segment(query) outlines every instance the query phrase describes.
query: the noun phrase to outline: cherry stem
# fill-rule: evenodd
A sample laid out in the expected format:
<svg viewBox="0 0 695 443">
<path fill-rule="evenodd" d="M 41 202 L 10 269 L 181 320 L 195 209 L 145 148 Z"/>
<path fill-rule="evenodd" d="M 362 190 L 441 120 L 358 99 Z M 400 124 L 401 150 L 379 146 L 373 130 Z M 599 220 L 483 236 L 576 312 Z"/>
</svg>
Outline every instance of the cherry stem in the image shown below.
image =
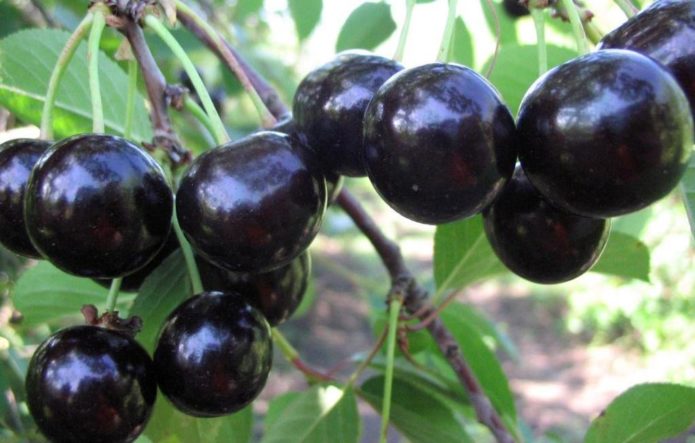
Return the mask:
<svg viewBox="0 0 695 443">
<path fill-rule="evenodd" d="M 184 99 L 184 106 L 187 111 L 191 113 L 191 115 L 203 125 L 210 134 L 214 137 L 215 129 L 213 124 L 204 110 L 200 107 L 196 101 L 189 96 Z"/>
<path fill-rule="evenodd" d="M 102 10 L 95 7 L 94 18 L 88 40 L 87 54 L 89 85 L 91 102 L 92 106 L 92 129 L 94 133 L 105 133 L 104 119 L 100 85 L 99 66 L 99 46 L 106 23 L 104 14 Z"/>
<path fill-rule="evenodd" d="M 94 19 L 94 14 L 89 11 L 68 39 L 59 56 L 54 67 L 50 78 L 42 111 L 42 115 L 40 127 L 41 139 L 49 140 L 53 138 L 52 120 L 58 87 L 65 71 L 73 56 L 80 42 L 86 35 L 90 29 Z"/>
<path fill-rule="evenodd" d="M 173 225 L 176 235 L 186 263 L 187 269 L 192 286 L 193 294 L 199 294 L 205 291 L 204 289 L 193 251 L 180 226 L 175 209 L 174 208 Z"/>
<path fill-rule="evenodd" d="M 186 73 L 190 79 L 197 94 L 201 101 L 203 106 L 215 129 L 214 135 L 217 143 L 221 145 L 230 140 L 223 123 L 215 108 L 208 92 L 204 84 L 193 63 L 188 56 L 177 40 L 160 20 L 152 15 L 147 15 L 144 20 L 145 24 L 152 29 L 169 48 L 180 61 Z"/>
<path fill-rule="evenodd" d="M 613 0 L 616 5 L 622 10 L 626 17 L 630 18 L 637 14 L 640 10 L 629 0 Z"/>
<path fill-rule="evenodd" d="M 208 46 L 211 46 L 217 49 L 217 53 L 236 76 L 251 99 L 254 106 L 264 127 L 271 127 L 276 123 L 276 119 L 266 106 L 247 75 L 245 71 L 241 66 L 236 56 L 229 48 L 220 34 L 206 21 L 199 16 L 189 7 L 181 1 L 176 1 L 177 14 L 179 18 L 185 26 L 189 27 L 191 23 L 195 23 L 195 28 L 201 32 L 199 36 L 208 42 Z"/>
<path fill-rule="evenodd" d="M 387 347 L 386 362 L 386 366 L 384 374 L 384 389 L 382 398 L 382 402 L 380 439 L 380 443 L 386 443 L 387 439 L 391 403 L 395 356 L 395 350 L 398 322 L 398 318 L 401 310 L 402 300 L 394 296 L 389 303 L 389 312 L 388 335 L 386 341 Z"/>
<path fill-rule="evenodd" d="M 563 6 L 570 22 L 579 54 L 582 55 L 589 53 L 589 47 L 586 35 L 582 21 L 576 6 L 572 0 L 561 0 Z"/>
<path fill-rule="evenodd" d="M 129 139 L 131 135 L 132 131 L 135 102 L 137 90 L 138 68 L 138 63 L 134 60 L 128 60 L 128 86 L 126 110 L 124 125 L 123 138 Z"/>
<path fill-rule="evenodd" d="M 457 0 L 449 0 L 447 19 L 446 26 L 444 31 L 437 58 L 438 61 L 444 62 L 448 61 L 450 44 L 452 39 L 455 27 L 455 23 L 457 12 Z"/>
<path fill-rule="evenodd" d="M 485 74 L 485 77 L 489 79 L 493 72 L 498 58 L 501 41 L 501 25 L 499 15 L 495 6 L 492 0 L 486 0 L 486 4 L 492 15 L 494 19 L 495 27 L 495 47 L 491 61 Z"/>
<path fill-rule="evenodd" d="M 274 341 L 287 361 L 291 363 L 294 367 L 304 374 L 307 381 L 331 381 L 335 379 L 329 375 L 324 374 L 312 368 L 301 359 L 299 353 L 277 328 L 272 328 L 272 337 Z"/>
<path fill-rule="evenodd" d="M 407 0 L 406 5 L 406 13 L 405 18 L 399 37 L 398 45 L 395 53 L 393 58 L 397 61 L 402 61 L 405 49 L 407 38 L 409 31 L 412 19 L 413 11 L 416 4 L 416 0 Z"/>
<path fill-rule="evenodd" d="M 547 51 L 545 36 L 545 9 L 533 7 L 530 3 L 529 6 L 530 12 L 534 22 L 537 44 L 538 63 L 539 75 L 543 75 L 548 70 Z"/>
<path fill-rule="evenodd" d="M 120 289 L 123 278 L 116 278 L 112 280 L 109 291 L 107 296 L 106 307 L 106 312 L 111 312 L 115 311 L 115 309 Z"/>
<path fill-rule="evenodd" d="M 361 362 L 360 364 L 350 376 L 347 382 L 347 386 L 353 386 L 357 380 L 361 375 L 369 366 L 385 342 L 389 331 L 389 325 L 386 325 L 375 343 L 372 348 L 366 359 Z"/>
</svg>

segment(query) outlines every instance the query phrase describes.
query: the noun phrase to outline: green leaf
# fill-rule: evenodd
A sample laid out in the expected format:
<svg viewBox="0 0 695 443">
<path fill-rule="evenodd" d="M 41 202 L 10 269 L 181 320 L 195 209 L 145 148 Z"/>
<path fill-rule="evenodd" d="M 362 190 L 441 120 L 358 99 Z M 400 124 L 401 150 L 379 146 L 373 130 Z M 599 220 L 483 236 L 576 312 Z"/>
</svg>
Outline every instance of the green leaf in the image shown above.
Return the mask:
<svg viewBox="0 0 695 443">
<path fill-rule="evenodd" d="M 648 247 L 638 239 L 628 234 L 612 231 L 607 244 L 599 260 L 590 271 L 626 278 L 633 278 L 649 282 L 650 262 L 650 255 Z"/>
<path fill-rule="evenodd" d="M 695 421 L 695 388 L 672 384 L 642 384 L 631 388 L 616 398 L 601 415 L 592 422 L 584 441 L 586 443 L 650 443 L 660 441 L 677 435 L 689 429 Z"/>
<path fill-rule="evenodd" d="M 0 22 L 0 38 L 17 31 L 27 26 L 24 19 L 18 9 L 9 2 L 0 2 L 0 17 L 4 18 Z"/>
<path fill-rule="evenodd" d="M 416 4 L 420 4 L 431 3 L 435 1 L 436 0 L 416 0 Z"/>
<path fill-rule="evenodd" d="M 240 411 L 227 416 L 212 418 L 198 418 L 186 415 L 173 408 L 166 398 L 159 391 L 152 417 L 144 431 L 144 435 L 152 441 L 159 443 L 246 443 L 250 441 L 253 429 L 253 415 L 252 406 L 248 406 Z"/>
<path fill-rule="evenodd" d="M 681 187 L 684 197 L 684 202 L 690 223 L 692 233 L 695 238 L 695 155 L 691 155 L 690 161 L 685 173 L 681 181 Z"/>
<path fill-rule="evenodd" d="M 500 35 L 499 36 L 500 43 L 504 46 L 508 43 L 514 43 L 518 40 L 516 25 L 516 19 L 507 14 L 502 4 L 501 0 L 496 1 L 486 0 L 480 0 L 481 6 L 483 10 L 488 27 L 493 36 L 497 37 L 497 20 L 499 20 Z M 490 8 L 491 3 L 494 8 L 494 13 Z"/>
<path fill-rule="evenodd" d="M 154 349 L 156 340 L 159 331 L 169 313 L 191 294 L 190 284 L 183 254 L 177 250 L 164 260 L 144 281 L 130 311 L 131 315 L 137 315 L 143 320 L 143 328 L 137 336 L 138 341 L 151 353 Z"/>
<path fill-rule="evenodd" d="M 380 3 L 366 2 L 357 7 L 349 16 L 345 22 L 339 34 L 336 46 L 336 51 L 338 52 L 349 49 L 358 48 L 370 50 L 373 49 L 386 40 L 396 30 L 396 24 L 392 18 L 390 5 L 384 3 Z"/>
<path fill-rule="evenodd" d="M 460 17 L 456 17 L 454 33 L 452 41 L 452 48 L 450 61 L 452 61 L 469 67 L 473 65 L 474 57 L 474 47 L 472 37 L 463 20 Z"/>
<path fill-rule="evenodd" d="M 282 416 L 272 422 L 260 443 L 274 443 L 283 442 L 322 443 L 328 441 L 339 443 L 358 443 L 361 430 L 361 426 L 355 398 L 351 389 L 332 386 L 315 386 L 303 392 L 287 405 Z"/>
<path fill-rule="evenodd" d="M 485 340 L 485 334 L 480 332 L 474 325 L 467 323 L 465 315 L 461 315 L 462 311 L 461 305 L 455 305 L 442 312 L 441 319 L 449 330 L 459 346 L 462 354 L 468 362 L 482 387 L 496 409 L 504 417 L 508 427 L 511 423 L 515 428 L 517 421 L 516 409 L 513 396 L 506 376 L 497 357 Z"/>
<path fill-rule="evenodd" d="M 498 89 L 509 109 L 514 115 L 518 111 L 519 105 L 524 94 L 538 77 L 537 49 L 535 45 L 520 45 L 511 43 L 501 47 L 490 80 Z M 548 66 L 553 67 L 577 56 L 576 50 L 551 45 L 547 45 Z M 486 72 L 493 58 L 486 62 L 482 71 Z"/>
<path fill-rule="evenodd" d="M 15 33 L 0 41 L 0 104 L 15 114 L 24 121 L 38 125 L 41 119 L 41 114 L 49 79 L 57 58 L 69 36 L 65 31 L 53 29 L 31 29 Z M 91 132 L 91 107 L 87 76 L 86 46 L 83 42 L 78 48 L 72 61 L 68 66 L 58 90 L 54 118 L 54 130 L 56 139 L 79 133 Z M 122 134 L 126 107 L 127 75 L 116 63 L 100 53 L 99 63 L 105 122 L 107 132 Z M 144 103 L 144 99 L 138 94 L 133 121 L 132 139 L 139 142 L 148 141 L 152 138 L 148 115 Z"/>
<path fill-rule="evenodd" d="M 422 443 L 473 442 L 450 408 L 443 402 L 426 390 L 401 378 L 395 378 L 392 387 L 390 422 L 413 443 Z M 361 387 L 361 396 L 377 410 L 381 412 L 384 383 L 384 376 L 376 376 L 365 381 Z"/>
<path fill-rule="evenodd" d="M 243 21 L 247 17 L 258 12 L 263 6 L 264 0 L 238 0 L 234 9 L 233 15 L 234 21 Z M 227 3 L 223 3 L 218 7 L 225 7 Z"/>
<path fill-rule="evenodd" d="M 23 273 L 17 282 L 13 292 L 13 301 L 15 306 L 24 316 L 22 326 L 33 326 L 41 323 L 52 322 L 69 315 L 79 315 L 81 307 L 86 304 L 92 304 L 98 307 L 102 307 L 106 301 L 108 290 L 89 279 L 72 276 L 61 271 L 46 261 L 41 261 L 34 267 Z M 118 299 L 120 309 L 134 299 L 132 295 L 123 294 Z"/>
<path fill-rule="evenodd" d="M 321 15 L 323 4 L 323 0 L 289 0 L 289 4 L 290 12 L 294 21 L 297 34 L 300 41 L 305 40 L 311 33 L 319 22 Z"/>
<path fill-rule="evenodd" d="M 497 325 L 486 316 L 483 312 L 472 306 L 461 303 L 452 303 L 445 311 L 445 316 L 451 319 L 452 322 L 459 322 L 475 328 L 485 342 L 495 350 L 500 349 L 504 351 L 508 356 L 515 360 L 519 358 L 518 350 L 512 339 L 498 329 Z"/>
<path fill-rule="evenodd" d="M 270 402 L 268 408 L 263 420 L 264 429 L 267 430 L 280 418 L 288 406 L 303 394 L 300 392 L 287 392 L 274 397 Z"/>
<path fill-rule="evenodd" d="M 436 230 L 434 242 L 434 277 L 439 292 L 450 289 L 461 288 L 474 282 L 506 271 L 505 267 L 496 257 L 490 246 L 483 229 L 482 217 L 478 215 L 461 221 L 438 226 Z"/>
</svg>

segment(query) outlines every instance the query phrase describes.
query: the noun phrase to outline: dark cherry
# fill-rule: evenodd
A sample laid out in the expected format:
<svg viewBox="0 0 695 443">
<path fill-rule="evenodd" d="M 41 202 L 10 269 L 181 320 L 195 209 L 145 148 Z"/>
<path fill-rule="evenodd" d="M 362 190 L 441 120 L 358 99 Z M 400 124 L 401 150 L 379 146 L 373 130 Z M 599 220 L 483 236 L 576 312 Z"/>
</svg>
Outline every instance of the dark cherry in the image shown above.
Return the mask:
<svg viewBox="0 0 695 443">
<path fill-rule="evenodd" d="M 265 272 L 288 263 L 307 248 L 319 230 L 326 205 L 326 192 L 325 181 L 319 167 L 306 150 L 298 148 L 296 139 L 277 132 L 263 131 L 206 152 L 195 160 L 181 181 L 176 200 L 178 218 L 183 231 L 197 253 L 213 264 L 235 272 Z"/>
<path fill-rule="evenodd" d="M 655 59 L 667 67 L 676 78 L 686 94 L 690 102 L 691 111 L 695 114 L 695 44 L 695 0 L 664 0 L 656 2 L 605 36 L 598 45 L 600 49 L 618 48 L 634 50 Z"/>
<path fill-rule="evenodd" d="M 272 365 L 272 349 L 271 332 L 267 322 L 260 312 L 251 306 L 240 294 L 231 292 L 204 292 L 189 299 L 174 310 L 166 320 L 161 332 L 154 355 L 154 361 L 159 386 L 163 394 L 182 412 L 193 416 L 210 417 L 233 413 L 241 409 L 255 399 L 264 386 Z"/>
<path fill-rule="evenodd" d="M 52 142 L 32 139 L 15 139 L 0 144 L 0 243 L 11 251 L 23 256 L 34 258 L 41 258 L 40 254 L 31 243 L 26 230 L 23 211 L 26 186 L 32 169 L 41 155 L 51 146 Z"/>
<path fill-rule="evenodd" d="M 513 176 L 495 201 L 483 211 L 484 227 L 488 239 L 497 256 L 511 271 L 524 278 L 533 282 L 546 284 L 559 283 L 571 280 L 588 271 L 598 259 L 605 246 L 610 230 L 610 220 L 590 218 L 572 214 L 556 208 L 546 201 L 530 183 L 519 166 Z"/>
<path fill-rule="evenodd" d="M 201 259 L 197 261 L 204 289 L 208 291 L 236 292 L 243 295 L 246 299 L 264 315 L 270 325 L 274 327 L 286 321 L 294 312 L 301 302 L 307 287 L 311 270 L 310 254 L 305 252 L 288 264 L 266 273 L 258 274 L 238 274 L 215 266 Z"/>
<path fill-rule="evenodd" d="M 116 443 L 134 441 L 143 430 L 150 416 L 156 398 L 157 386 L 153 363 L 146 351 L 132 338 L 119 332 L 95 326 L 75 326 L 60 331 L 50 337 L 39 346 L 29 364 L 26 380 L 26 388 L 28 407 L 41 432 L 53 442 L 69 443 L 73 442 Z"/>
<path fill-rule="evenodd" d="M 117 278 L 136 271 L 146 265 L 162 247 L 170 231 L 173 208 L 173 195 L 161 168 L 152 157 L 131 142 L 119 137 L 100 134 L 86 134 L 74 136 L 58 142 L 42 155 L 31 174 L 25 197 L 25 218 L 30 239 L 40 253 L 63 271 L 80 276 L 95 278 Z"/>
<path fill-rule="evenodd" d="M 334 173 L 351 176 L 362 176 L 366 174 L 362 159 L 362 149 L 363 115 L 366 107 L 376 91 L 385 81 L 397 72 L 403 69 L 402 65 L 393 60 L 368 53 L 355 51 L 338 54 L 334 59 L 311 72 L 302 80 L 295 94 L 293 105 L 293 114 L 298 132 L 306 134 L 309 144 L 317 153 L 326 170 Z"/>
<path fill-rule="evenodd" d="M 508 15 L 515 18 L 525 16 L 530 14 L 529 8 L 521 4 L 519 0 L 504 0 L 503 5 L 505 10 Z"/>
<path fill-rule="evenodd" d="M 635 52 L 624 50 L 603 50 L 574 59 L 553 69 L 534 83 L 523 99 L 518 114 L 519 158 L 526 174 L 535 187 L 556 206 L 580 215 L 606 218 L 632 212 L 645 207 L 664 196 L 677 184 L 685 170 L 693 142 L 693 124 L 686 97 L 673 77 L 655 61 Z"/>
<path fill-rule="evenodd" d="M 133 273 L 123 277 L 119 290 L 122 292 L 138 292 L 144 281 L 165 259 L 175 251 L 179 249 L 179 244 L 173 229 L 170 232 L 164 245 L 151 261 L 141 269 Z M 108 279 L 95 279 L 93 280 L 105 288 L 110 288 L 112 280 Z"/>
<path fill-rule="evenodd" d="M 422 223 L 438 224 L 464 218 L 477 213 L 493 200 L 512 174 L 516 160 L 514 119 L 492 85 L 471 69 L 456 64 L 430 64 L 402 71 L 394 76 L 379 89 L 365 112 L 364 125 L 365 162 L 369 177 L 377 191 L 391 207 L 404 216 Z"/>
</svg>

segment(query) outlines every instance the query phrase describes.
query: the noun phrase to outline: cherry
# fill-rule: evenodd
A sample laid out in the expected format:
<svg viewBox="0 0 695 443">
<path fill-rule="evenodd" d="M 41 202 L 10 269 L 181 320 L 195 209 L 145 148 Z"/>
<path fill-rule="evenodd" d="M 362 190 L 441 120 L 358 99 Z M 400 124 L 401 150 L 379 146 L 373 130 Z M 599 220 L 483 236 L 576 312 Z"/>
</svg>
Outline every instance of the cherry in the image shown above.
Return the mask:
<svg viewBox="0 0 695 443">
<path fill-rule="evenodd" d="M 41 432 L 53 442 L 131 442 L 142 432 L 150 416 L 155 401 L 157 389 L 153 363 L 146 351 L 132 338 L 122 333 L 95 326 L 75 326 L 60 331 L 50 337 L 39 346 L 30 361 L 26 379 L 26 390 L 28 407 Z"/>
<path fill-rule="evenodd" d="M 518 166 L 513 176 L 495 201 L 483 211 L 484 227 L 488 239 L 497 256 L 511 271 L 528 280 L 543 284 L 559 283 L 571 280 L 586 272 L 598 259 L 606 243 L 610 229 L 610 220 L 589 218 L 572 214 L 555 208 L 543 198 L 527 179 L 521 168 Z"/>
<path fill-rule="evenodd" d="M 288 264 L 266 273 L 258 274 L 242 274 L 234 273 L 210 264 L 201 259 L 197 260 L 201 277 L 205 290 L 216 290 L 224 292 L 237 292 L 241 294 L 264 315 L 270 325 L 274 327 L 286 321 L 294 312 L 301 302 L 307 287 L 311 269 L 311 263 L 309 253 L 305 252 Z"/>
<path fill-rule="evenodd" d="M 376 90 L 389 78 L 404 67 L 396 61 L 365 52 L 346 52 L 337 55 L 334 59 L 311 72 L 302 80 L 295 94 L 293 105 L 293 113 L 298 131 L 306 134 L 309 144 L 317 153 L 326 170 L 339 174 L 351 176 L 362 176 L 366 174 L 362 159 L 362 118 L 366 107 Z"/>
<path fill-rule="evenodd" d="M 117 278 L 136 271 L 146 265 L 157 253 L 164 243 L 170 230 L 173 207 L 173 197 L 161 167 L 144 151 L 123 138 L 100 134 L 86 134 L 71 137 L 56 143 L 39 159 L 30 177 L 25 198 L 25 218 L 30 239 L 40 253 L 63 271 L 80 276 L 95 278 Z"/>
<path fill-rule="evenodd" d="M 676 78 L 683 89 L 690 102 L 691 111 L 695 114 L 695 47 L 693 43 L 695 39 L 695 1 L 658 1 L 623 24 L 602 38 L 598 49 L 620 48 L 634 50 L 655 59 L 667 67 Z"/>
<path fill-rule="evenodd" d="M 365 162 L 369 177 L 377 191 L 391 207 L 404 216 L 422 223 L 439 224 L 470 216 L 480 211 L 491 202 L 512 174 L 516 159 L 514 122 L 511 114 L 492 85 L 472 70 L 460 65 L 436 63 L 404 70 L 394 76 L 379 89 L 365 112 L 364 121 Z"/>
<path fill-rule="evenodd" d="M 0 144 L 0 243 L 11 251 L 23 256 L 34 258 L 40 258 L 40 254 L 31 243 L 26 230 L 23 211 L 26 186 L 31 171 L 38 159 L 50 146 L 51 142 L 47 141 L 30 139 L 15 139 Z"/>
<path fill-rule="evenodd" d="M 277 132 L 263 131 L 206 152 L 196 159 L 181 180 L 176 200 L 178 218 L 183 231 L 197 253 L 213 264 L 235 272 L 265 272 L 288 263 L 307 248 L 319 230 L 326 205 L 326 190 L 323 176 L 307 150 L 297 147 L 297 139 Z"/>
<path fill-rule="evenodd" d="M 256 309 L 250 306 L 239 293 L 204 292 L 189 299 L 176 308 L 165 321 L 155 350 L 154 361 L 159 386 L 163 394 L 182 412 L 193 416 L 210 417 L 232 413 L 241 409 L 255 399 L 264 386 L 272 364 L 272 343 L 268 323 Z"/>
<path fill-rule="evenodd" d="M 519 154 L 521 163 L 530 181 L 554 205 L 576 214 L 604 218 L 625 214 L 644 208 L 665 195 L 677 184 L 685 170 L 693 142 L 693 124 L 686 98 L 673 77 L 655 61 L 635 52 L 613 49 L 600 51 L 577 58 L 555 68 L 534 83 L 523 99 L 518 114 Z"/>
</svg>

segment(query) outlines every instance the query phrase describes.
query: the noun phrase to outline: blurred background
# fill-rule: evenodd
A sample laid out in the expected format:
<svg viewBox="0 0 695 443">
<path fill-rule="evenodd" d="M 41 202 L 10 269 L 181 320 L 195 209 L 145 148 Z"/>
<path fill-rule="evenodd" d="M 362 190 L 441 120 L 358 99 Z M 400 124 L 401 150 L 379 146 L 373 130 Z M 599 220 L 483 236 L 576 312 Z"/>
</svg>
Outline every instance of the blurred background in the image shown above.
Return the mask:
<svg viewBox="0 0 695 443">
<path fill-rule="evenodd" d="M 672 381 L 695 386 L 695 247 L 680 195 L 676 192 L 649 209 L 614 221 L 614 230 L 635 236 L 651 250 L 648 282 L 589 273 L 568 284 L 548 286 L 535 285 L 506 273 L 474 284 L 457 294 L 460 301 L 476 306 L 500 328 L 513 352 L 499 354 L 517 401 L 517 409 L 538 441 L 579 441 L 593 418 L 617 395 L 638 382 Z M 367 3 L 354 0 L 293 2 L 301 7 L 293 11 L 286 0 L 191 1 L 278 90 L 289 105 L 297 84 L 306 73 L 331 59 L 341 48 L 362 47 L 388 57 L 394 53 L 405 12 L 405 0 Z M 307 361 L 319 369 L 350 372 L 350 357 L 370 350 L 388 289 L 388 278 L 370 245 L 339 208 L 330 208 L 321 233 L 310 249 L 313 260 L 313 284 L 298 314 L 281 328 Z M 501 28 L 499 54 L 491 77 L 514 113 L 524 92 L 537 75 L 533 21 L 527 16 L 512 19 L 499 1 L 492 0 Z M 347 179 L 344 185 L 356 194 L 389 237 L 397 240 L 411 266 L 426 286 L 433 289 L 432 266 L 434 227 L 413 223 L 395 213 L 378 198 L 367 179 Z M 219 101 L 225 123 L 235 138 L 258 129 L 257 114 L 236 80 L 187 31 L 178 28 L 174 33 L 195 62 L 214 97 Z M 48 325 L 24 330 L 9 297 L 16 278 L 24 267 L 33 265 L 0 250 L 0 289 L 4 299 L 0 314 L 0 371 L 22 364 L 40 338 L 47 334 Z M 451 59 L 487 73 L 496 47 L 495 20 L 485 0 L 460 0 L 456 35 Z M 27 27 L 46 26 L 74 29 L 84 13 L 85 1 L 54 0 L 50 1 L 0 0 L 0 39 Z M 446 18 L 447 1 L 437 0 L 417 4 L 403 62 L 407 67 L 434 61 Z M 303 377 L 280 358 L 276 358 L 276 367 L 256 409 L 262 415 L 273 396 L 305 386 Z M 577 53 L 567 23 L 548 18 L 546 29 L 551 64 L 571 58 Z M 172 113 L 187 148 L 200 152 L 212 143 L 201 126 L 183 114 Z M 590 0 L 586 5 L 595 15 L 595 24 L 605 33 L 626 19 L 611 0 Z M 0 141 L 20 136 L 38 137 L 38 129 L 0 106 Z M 170 84 L 179 82 L 181 67 L 159 40 L 150 38 L 152 49 Z M 379 420 L 367 404 L 359 407 L 366 418 L 364 436 L 375 435 Z M 101 48 L 112 56 L 122 41 L 115 32 L 108 31 Z M 61 319 L 59 324 L 74 324 L 75 316 Z"/>
</svg>

